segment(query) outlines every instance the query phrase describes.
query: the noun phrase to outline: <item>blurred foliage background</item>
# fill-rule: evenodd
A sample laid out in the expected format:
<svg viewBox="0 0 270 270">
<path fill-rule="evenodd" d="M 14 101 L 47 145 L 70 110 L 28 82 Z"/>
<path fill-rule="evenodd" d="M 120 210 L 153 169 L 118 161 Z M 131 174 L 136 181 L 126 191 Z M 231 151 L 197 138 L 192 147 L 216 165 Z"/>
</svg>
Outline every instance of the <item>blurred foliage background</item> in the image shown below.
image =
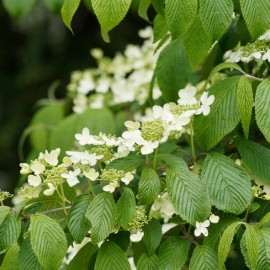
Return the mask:
<svg viewBox="0 0 270 270">
<path fill-rule="evenodd" d="M 65 87 L 69 80 L 70 72 L 77 69 L 82 69 L 94 66 L 95 62 L 89 53 L 91 48 L 99 47 L 109 56 L 113 56 L 116 51 L 123 51 L 127 43 L 138 44 L 142 43 L 137 34 L 138 30 L 146 26 L 147 22 L 143 21 L 137 14 L 136 6 L 138 1 L 133 1 L 134 8 L 120 25 L 110 33 L 111 43 L 107 44 L 101 38 L 99 25 L 95 17 L 91 12 L 91 7 L 81 5 L 74 18 L 73 23 L 74 36 L 64 25 L 59 14 L 59 10 L 50 11 L 45 5 L 43 1 L 38 0 L 29 14 L 21 18 L 11 17 L 4 8 L 1 0 L 0 7 L 0 22 L 1 28 L 0 51 L 0 83 L 1 87 L 0 98 L 0 189 L 12 192 L 19 178 L 19 165 L 18 148 L 18 143 L 23 131 L 29 123 L 32 115 L 37 108 L 37 101 L 46 98 L 48 90 L 54 81 L 59 81 L 60 85 L 56 92 L 57 98 L 65 96 Z M 23 150 L 27 153 L 27 143 Z"/>
</svg>

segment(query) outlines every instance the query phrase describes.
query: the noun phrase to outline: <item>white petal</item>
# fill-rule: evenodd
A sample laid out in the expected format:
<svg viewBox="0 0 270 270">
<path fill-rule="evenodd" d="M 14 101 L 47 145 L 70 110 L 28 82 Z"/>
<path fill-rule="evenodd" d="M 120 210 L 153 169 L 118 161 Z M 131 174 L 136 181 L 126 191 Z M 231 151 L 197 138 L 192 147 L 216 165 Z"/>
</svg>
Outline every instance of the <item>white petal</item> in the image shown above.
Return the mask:
<svg viewBox="0 0 270 270">
<path fill-rule="evenodd" d="M 217 216 L 213 214 L 211 214 L 209 218 L 210 222 L 213 223 L 218 223 L 219 221 L 219 216 Z"/>
<path fill-rule="evenodd" d="M 131 234 L 130 236 L 130 240 L 133 242 L 137 242 L 141 241 L 142 237 L 143 239 L 144 233 L 145 232 L 141 232 L 139 231 L 135 234 Z"/>
<path fill-rule="evenodd" d="M 208 227 L 210 225 L 210 221 L 208 219 L 204 221 L 201 225 L 203 227 Z"/>
<path fill-rule="evenodd" d="M 197 237 L 201 235 L 202 231 L 201 233 L 201 228 L 196 228 L 194 231 L 194 235 Z M 197 226 L 197 225 L 196 224 L 196 226 Z"/>
<path fill-rule="evenodd" d="M 39 175 L 35 176 L 37 175 L 29 175 L 28 178 L 28 183 L 33 186 L 36 187 L 40 185 L 41 183 L 41 179 Z"/>
</svg>

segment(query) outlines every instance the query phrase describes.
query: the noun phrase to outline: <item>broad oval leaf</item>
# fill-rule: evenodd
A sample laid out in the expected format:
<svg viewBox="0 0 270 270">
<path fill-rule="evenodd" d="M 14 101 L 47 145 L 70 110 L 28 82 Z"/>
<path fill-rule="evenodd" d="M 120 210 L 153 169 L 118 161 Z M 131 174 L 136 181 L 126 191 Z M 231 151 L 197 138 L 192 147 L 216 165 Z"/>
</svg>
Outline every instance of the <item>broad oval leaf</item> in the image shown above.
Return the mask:
<svg viewBox="0 0 270 270">
<path fill-rule="evenodd" d="M 58 223 L 54 220 L 42 214 L 36 214 L 32 215 L 30 223 L 31 225 L 31 242 L 32 248 L 38 259 L 41 265 L 46 269 L 58 270 L 61 265 L 64 258 L 66 254 L 67 246 L 67 241 L 64 233 L 62 229 Z"/>
<path fill-rule="evenodd" d="M 198 245 L 194 250 L 191 258 L 189 270 L 200 270 L 204 269 L 211 270 L 216 270 L 218 265 L 218 259 L 217 254 L 214 250 L 207 246 L 202 245 Z"/>
<path fill-rule="evenodd" d="M 110 242 L 104 242 L 99 249 L 95 265 L 95 270 L 103 270 L 107 269 L 114 270 L 130 270 L 130 265 L 126 256 L 124 252 L 118 245 L 113 242 L 109 241 Z"/>
<path fill-rule="evenodd" d="M 93 243 L 97 243 L 105 239 L 110 233 L 113 227 L 115 220 L 115 213 L 116 209 L 114 200 L 112 194 L 103 192 L 97 195 L 90 204 L 88 209 L 86 213 L 86 217 L 90 220 L 92 226 L 91 233 L 91 238 L 93 242 Z"/>
<path fill-rule="evenodd" d="M 154 254 L 150 256 L 146 253 L 143 253 L 139 260 L 137 264 L 137 270 L 154 270 L 158 269 L 158 258 L 156 254 Z"/>
<path fill-rule="evenodd" d="M 219 39 L 225 32 L 229 27 L 232 20 L 233 10 L 234 6 L 232 0 L 199 0 L 199 6 L 200 4 L 199 13 L 200 17 L 205 28 L 210 34 L 212 38 L 212 41 L 215 41 Z"/>
<path fill-rule="evenodd" d="M 160 180 L 158 175 L 154 169 L 150 168 L 144 168 L 141 174 L 141 177 L 139 183 L 138 197 L 141 204 L 149 204 L 153 202 L 158 195 L 160 191 Z"/>
<path fill-rule="evenodd" d="M 167 182 L 168 194 L 171 201 L 176 211 L 183 219 L 192 224 L 195 224 L 196 221 L 203 221 L 209 216 L 211 207 L 204 183 L 194 174 L 189 171 L 187 167 L 182 166 L 177 168 L 176 167 L 168 169 L 166 178 Z"/>
<path fill-rule="evenodd" d="M 178 91 L 182 88 L 184 88 L 188 82 L 192 71 L 190 65 L 188 57 L 183 43 L 181 39 L 177 38 L 164 48 L 161 52 L 158 59 L 155 72 L 157 79 L 158 84 L 162 93 L 163 97 L 166 102 L 173 101 L 177 100 L 178 95 Z"/>
<path fill-rule="evenodd" d="M 80 4 L 81 0 L 64 0 L 64 3 L 61 10 L 62 19 L 65 24 L 70 30 L 72 32 L 73 32 L 72 29 L 71 24 L 73 17 L 77 10 Z"/>
<path fill-rule="evenodd" d="M 19 262 L 18 257 L 19 259 L 20 245 L 19 247 L 18 243 L 14 243 L 8 250 L 6 253 L 0 268 L 2 270 L 21 270 L 17 267 L 19 266 Z"/>
<path fill-rule="evenodd" d="M 223 80 L 218 83 L 212 87 L 208 89 L 209 95 L 215 95 L 215 102 L 211 105 L 211 109 L 210 114 L 206 116 L 200 115 L 194 118 L 195 139 L 201 147 L 208 150 L 214 146 L 222 140 L 224 136 L 230 132 L 236 127 L 240 120 L 239 112 L 237 106 L 236 95 L 238 82 L 240 78 L 239 76 L 235 76 Z"/>
<path fill-rule="evenodd" d="M 100 24 L 103 38 L 106 42 L 109 42 L 109 39 L 108 32 L 116 26 L 123 20 L 129 9 L 131 2 L 131 0 L 93 0 L 91 1 L 94 12 Z"/>
<path fill-rule="evenodd" d="M 6 206 L 0 206 L 0 224 L 4 221 L 6 217 L 9 213 L 10 211 L 11 213 L 11 208 Z"/>
<path fill-rule="evenodd" d="M 235 214 L 239 214 L 243 212 L 248 206 L 251 202 L 252 196 L 253 195 L 251 186 L 251 182 L 249 177 L 243 168 L 237 165 L 234 161 L 220 153 L 213 152 L 213 153 L 208 154 L 204 162 L 202 170 L 202 179 L 205 185 L 210 197 L 211 203 L 220 209 L 226 212 L 230 212 Z"/>
<path fill-rule="evenodd" d="M 193 22 L 195 18 L 197 13 L 198 5 L 197 0 L 192 0 L 188 1 L 182 0 L 166 0 L 165 3 L 165 15 L 168 25 L 173 37 L 176 38 L 180 36 L 183 36 L 189 29 Z"/>
<path fill-rule="evenodd" d="M 158 269 L 161 270 L 177 270 L 181 269 L 187 260 L 188 256 L 189 248 L 190 245 L 188 241 L 184 240 L 179 240 L 181 239 L 177 237 L 173 237 L 165 241 L 161 246 L 159 252 L 159 265 Z"/>
<path fill-rule="evenodd" d="M 266 80 L 262 82 L 261 82 L 257 88 L 256 92 L 255 101 L 255 111 L 256 121 L 261 131 L 265 137 L 268 142 L 270 142 L 270 90 L 270 80 Z"/>
<path fill-rule="evenodd" d="M 80 243 L 84 238 L 89 230 L 91 225 L 89 219 L 85 218 L 85 214 L 91 201 L 91 197 L 87 195 L 83 195 L 78 198 L 72 206 L 68 214 L 67 219 L 67 225 L 70 232 L 75 241 Z"/>
</svg>

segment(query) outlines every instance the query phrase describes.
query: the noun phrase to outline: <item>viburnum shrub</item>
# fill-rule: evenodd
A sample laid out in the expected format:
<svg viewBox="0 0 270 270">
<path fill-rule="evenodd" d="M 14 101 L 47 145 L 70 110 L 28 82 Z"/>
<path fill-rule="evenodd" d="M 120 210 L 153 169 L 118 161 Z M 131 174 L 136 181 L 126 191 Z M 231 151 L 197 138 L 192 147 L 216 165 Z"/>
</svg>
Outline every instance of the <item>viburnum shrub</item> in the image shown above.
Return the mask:
<svg viewBox="0 0 270 270">
<path fill-rule="evenodd" d="M 13 197 L 14 207 L 5 206 L 3 201 L 13 195 L 4 191 L 0 191 L 0 252 L 5 253 L 1 269 L 69 269 L 121 270 L 125 269 L 152 270 L 205 269 L 270 269 L 270 148 L 270 83 L 269 79 L 270 25 L 270 3 L 265 0 L 252 1 L 244 0 L 194 0 L 190 1 L 170 0 L 150 1 L 141 0 L 139 6 L 139 14 L 148 20 L 147 11 L 151 5 L 156 14 L 153 23 L 153 41 L 150 27 L 140 33 L 146 40 L 142 47 L 129 45 L 124 53 L 109 59 L 98 48 L 91 52 L 97 60 L 97 68 L 72 73 L 68 96 L 73 99 L 73 112 L 65 116 L 63 102 L 55 101 L 38 111 L 23 137 L 30 133 L 30 140 L 33 151 L 27 162 L 22 162 L 20 171 L 25 180 Z M 131 4 L 130 0 L 91 0 L 92 7 L 100 23 L 103 39 L 109 40 L 108 32 L 124 18 Z M 69 27 L 80 1 L 65 0 L 62 9 L 63 21 Z"/>
</svg>

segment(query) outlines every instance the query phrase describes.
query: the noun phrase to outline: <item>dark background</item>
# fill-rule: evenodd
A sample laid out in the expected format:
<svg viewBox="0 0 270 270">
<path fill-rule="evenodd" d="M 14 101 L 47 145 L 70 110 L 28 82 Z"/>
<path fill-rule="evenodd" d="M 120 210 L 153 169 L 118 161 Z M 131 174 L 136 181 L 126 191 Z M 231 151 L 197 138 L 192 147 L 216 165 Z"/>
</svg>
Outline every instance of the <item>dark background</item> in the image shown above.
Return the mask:
<svg viewBox="0 0 270 270">
<path fill-rule="evenodd" d="M 95 64 L 89 53 L 90 49 L 97 47 L 102 48 L 106 55 L 113 56 L 116 51 L 123 51 L 128 43 L 137 44 L 141 42 L 137 34 L 138 30 L 146 26 L 146 22 L 139 18 L 135 9 L 131 10 L 125 19 L 120 25 L 110 32 L 111 43 L 107 44 L 102 40 L 98 23 L 95 17 L 85 6 L 81 5 L 74 18 L 72 25 L 75 36 L 64 25 L 59 14 L 55 14 L 47 9 L 41 1 L 37 1 L 33 10 L 25 18 L 15 19 L 9 15 L 0 2 L 0 27 L 1 31 L 0 48 L 0 189 L 12 192 L 19 178 L 19 163 L 24 161 L 18 159 L 18 143 L 23 131 L 29 123 L 32 116 L 37 108 L 37 101 L 47 97 L 47 91 L 51 84 L 57 80 L 61 81 L 60 86 L 56 93 L 59 99 L 65 94 L 65 87 L 68 83 L 71 71 L 94 66 Z"/>
</svg>

